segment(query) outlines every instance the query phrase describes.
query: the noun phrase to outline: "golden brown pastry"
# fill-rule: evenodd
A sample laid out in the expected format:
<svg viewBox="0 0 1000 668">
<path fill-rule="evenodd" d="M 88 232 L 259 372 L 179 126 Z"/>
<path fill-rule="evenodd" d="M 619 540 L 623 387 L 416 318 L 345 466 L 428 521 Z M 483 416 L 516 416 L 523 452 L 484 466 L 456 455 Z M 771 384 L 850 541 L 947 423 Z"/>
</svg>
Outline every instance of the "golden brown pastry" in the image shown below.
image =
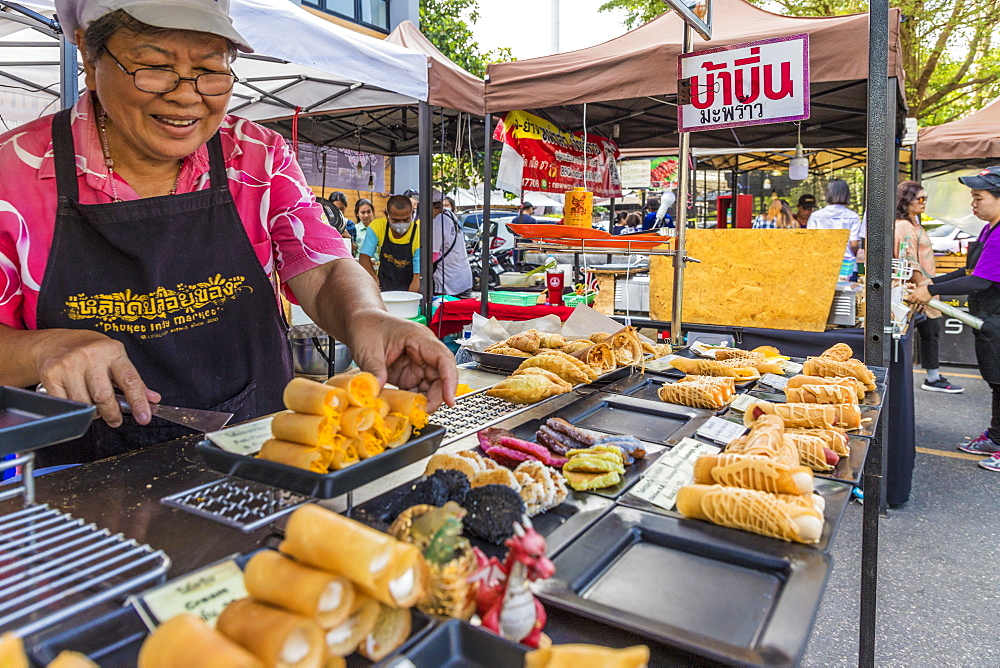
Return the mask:
<svg viewBox="0 0 1000 668">
<path fill-rule="evenodd" d="M 426 396 L 421 393 L 390 388 L 383 388 L 378 397 L 388 403 L 390 413 L 400 414 L 408 418 L 414 430 L 422 430 L 426 425 L 428 420 Z"/>
<path fill-rule="evenodd" d="M 405 642 L 410 634 L 412 626 L 412 618 L 408 609 L 400 609 L 380 604 L 379 613 L 373 628 L 358 645 L 358 652 L 366 658 L 374 662 L 380 661 Z"/>
<path fill-rule="evenodd" d="M 456 470 L 461 472 L 467 476 L 470 480 L 483 470 L 475 460 L 461 456 L 458 454 L 450 454 L 441 453 L 431 456 L 425 468 L 424 475 L 429 476 L 438 470 Z"/>
<path fill-rule="evenodd" d="M 378 455 L 385 451 L 386 447 L 385 442 L 380 433 L 374 428 L 360 433 L 357 439 L 357 451 L 360 459 L 364 460 Z"/>
<path fill-rule="evenodd" d="M 687 382 L 683 383 L 667 383 L 658 389 L 658 397 L 665 402 L 706 409 L 718 410 L 725 406 L 733 394 L 727 392 L 723 386 L 702 382 Z"/>
<path fill-rule="evenodd" d="M 370 408 L 375 407 L 375 399 L 379 396 L 381 388 L 376 377 L 371 373 L 362 371 L 355 373 L 335 375 L 326 381 L 327 385 L 340 388 L 346 392 L 350 406 Z"/>
<path fill-rule="evenodd" d="M 329 466 L 331 470 L 341 470 L 359 462 L 360 458 L 358 450 L 360 443 L 360 439 L 337 436 L 333 445 L 330 449 L 331 453 L 331 457 Z"/>
<path fill-rule="evenodd" d="M 321 668 L 326 654 L 323 637 L 323 632 L 314 620 L 245 597 L 230 603 L 220 615 L 216 623 L 217 631 L 246 649 L 263 661 L 265 665 L 281 668 Z"/>
<path fill-rule="evenodd" d="M 553 396 L 566 393 L 564 386 L 558 385 L 539 375 L 522 375 L 509 377 L 496 384 L 486 391 L 487 395 L 499 398 L 517 404 L 531 404 Z M 535 358 L 529 358 L 528 362 Z"/>
<path fill-rule="evenodd" d="M 736 348 L 716 348 L 714 350 L 715 360 L 722 361 L 732 359 L 741 359 L 761 361 L 765 359 L 765 355 L 761 353 L 744 350 Z"/>
<path fill-rule="evenodd" d="M 330 468 L 333 452 L 330 447 L 318 447 L 289 442 L 276 439 L 269 439 L 263 445 L 256 457 L 261 459 L 275 462 L 317 473 L 327 473 Z"/>
<path fill-rule="evenodd" d="M 670 365 L 688 374 L 711 376 L 733 377 L 739 383 L 760 379 L 760 374 L 754 367 L 737 367 L 713 360 L 691 359 L 678 357 L 670 361 Z"/>
<path fill-rule="evenodd" d="M 275 439 L 313 446 L 332 446 L 333 436 L 340 431 L 339 421 L 331 417 L 298 413 L 291 411 L 285 411 L 275 415 L 271 424 L 272 435 Z"/>
<path fill-rule="evenodd" d="M 588 339 L 582 339 L 580 340 L 576 340 L 570 341 L 560 347 L 560 350 L 568 354 L 572 354 L 579 351 L 588 349 L 594 344 Z"/>
<path fill-rule="evenodd" d="M 503 355 L 529 358 L 532 354 L 506 345 L 506 341 L 496 344 L 495 344 L 485 349 L 485 352 L 493 354 Z"/>
<path fill-rule="evenodd" d="M 830 384 L 819 384 L 815 385 L 804 385 L 786 388 L 786 398 L 788 402 L 795 403 L 840 404 L 846 403 L 857 404 L 858 400 L 854 387 Z"/>
<path fill-rule="evenodd" d="M 610 339 L 612 335 L 608 333 L 602 332 L 596 332 L 591 334 L 589 338 L 591 342 L 597 343 L 601 343 L 605 342 Z"/>
<path fill-rule="evenodd" d="M 607 342 L 614 353 L 616 361 L 619 366 L 627 366 L 644 363 L 645 355 L 642 346 L 642 341 L 636 329 L 631 326 L 626 326 L 611 336 Z"/>
<path fill-rule="evenodd" d="M 557 376 L 572 387 L 578 384 L 589 382 L 589 376 L 578 366 L 568 362 L 563 358 L 553 355 L 544 355 L 540 354 L 526 360 L 518 367 L 518 371 L 530 368 L 541 368 Z"/>
<path fill-rule="evenodd" d="M 538 352 L 541 346 L 540 337 L 540 333 L 534 329 L 530 329 L 510 337 L 506 341 L 506 345 L 513 348 L 521 350 L 525 352 L 533 354 Z"/>
<path fill-rule="evenodd" d="M 195 615 L 183 614 L 172 618 L 162 624 L 143 641 L 138 657 L 137 668 L 190 668 L 195 665 L 201 668 L 264 668 L 265 664 L 256 656 L 211 627 Z"/>
<path fill-rule="evenodd" d="M 613 351 L 607 343 L 596 343 L 588 350 L 583 358 L 584 362 L 600 374 L 607 373 L 613 371 L 617 368 L 617 360 Z"/>
<path fill-rule="evenodd" d="M 283 397 L 285 408 L 295 412 L 329 417 L 339 415 L 347 406 L 347 398 L 344 392 L 340 390 L 321 383 L 302 378 L 294 378 L 285 387 Z"/>
<path fill-rule="evenodd" d="M 530 366 L 528 367 L 520 367 L 511 374 L 511 376 L 538 375 L 555 384 L 562 387 L 567 392 L 573 388 L 573 384 L 566 381 L 555 373 L 539 366 Z"/>
<path fill-rule="evenodd" d="M 835 427 L 842 427 L 846 429 L 856 429 L 861 427 L 860 412 L 856 404 L 825 404 L 791 403 L 774 404 L 766 401 L 759 401 L 749 405 L 744 414 L 744 425 L 752 425 L 758 416 L 770 414 L 778 415 L 783 419 L 786 426 L 793 428 L 816 428 L 827 429 Z"/>
<path fill-rule="evenodd" d="M 338 626 L 346 620 L 353 608 L 354 598 L 354 587 L 349 580 L 341 576 L 301 565 L 273 550 L 262 550 L 253 556 L 247 564 L 244 573 L 245 586 L 250 596 L 255 600 L 273 605 L 303 616 L 316 619 L 321 628 L 328 629 Z"/>
<path fill-rule="evenodd" d="M 717 361 L 718 364 L 739 368 L 743 368 L 747 367 L 755 369 L 760 373 L 770 373 L 780 375 L 784 373 L 783 367 L 775 361 L 763 357 L 758 359 L 744 358 L 736 358 Z"/>
<path fill-rule="evenodd" d="M 814 488 L 812 471 L 805 466 L 791 466 L 765 456 L 728 453 L 702 456 L 695 462 L 693 481 L 697 484 L 717 484 L 776 493 L 793 494 L 811 494 Z"/>
<path fill-rule="evenodd" d="M 856 360 L 839 361 L 831 358 L 817 357 L 808 358 L 803 366 L 803 374 L 812 376 L 833 377 L 853 377 L 858 379 L 864 386 L 867 391 L 874 391 L 876 387 L 874 374 L 862 363 Z"/>
<path fill-rule="evenodd" d="M 381 609 L 379 602 L 368 596 L 360 593 L 355 598 L 352 611 L 348 618 L 338 626 L 328 629 L 325 633 L 325 642 L 329 655 L 333 657 L 344 657 L 354 652 L 375 626 Z"/>
<path fill-rule="evenodd" d="M 534 359 L 542 359 L 546 364 L 550 361 L 544 358 L 553 358 L 561 360 L 571 367 L 577 369 L 584 379 L 579 382 L 592 382 L 597 379 L 598 373 L 587 364 L 579 359 L 573 356 L 554 349 L 542 349 Z M 522 367 L 535 366 L 530 359 L 520 365 Z M 561 378 L 564 375 L 560 373 Z"/>
<path fill-rule="evenodd" d="M 728 446 L 726 451 L 739 454 L 759 455 L 771 458 L 781 462 L 790 467 L 799 466 L 799 456 L 794 447 L 783 439 L 784 429 L 784 421 L 779 415 L 764 415 L 756 420 L 748 434 L 735 440 Z"/>
<path fill-rule="evenodd" d="M 539 344 L 540 348 L 549 348 L 551 349 L 560 348 L 566 345 L 567 341 L 563 335 L 554 333 L 539 332 Z"/>
<path fill-rule="evenodd" d="M 340 430 L 343 435 L 352 438 L 359 438 L 361 433 L 370 429 L 374 426 L 376 417 L 379 412 L 374 408 L 352 406 L 343 412 L 340 422 Z"/>
<path fill-rule="evenodd" d="M 652 356 L 652 359 L 658 359 L 672 353 L 672 347 L 669 343 L 661 344 L 654 344 L 644 341 L 639 342 L 644 353 Z"/>
<path fill-rule="evenodd" d="M 410 419 L 404 415 L 400 414 L 391 413 L 383 419 L 383 424 L 385 444 L 386 448 L 394 448 L 404 444 L 410 440 L 413 430 L 413 425 Z"/>
<path fill-rule="evenodd" d="M 823 440 L 825 446 L 840 456 L 850 456 L 850 451 L 848 444 L 849 438 L 845 430 L 841 428 L 825 429 L 812 429 L 786 428 L 785 434 L 792 435 L 801 434 L 818 437 Z"/>
<path fill-rule="evenodd" d="M 497 484 L 510 487 L 516 491 L 520 491 L 521 486 L 513 472 L 509 469 L 503 467 L 479 473 L 470 479 L 470 484 L 472 488 L 493 484 Z"/>
<path fill-rule="evenodd" d="M 715 485 L 689 485 L 681 488 L 677 498 L 677 510 L 687 517 L 710 521 L 717 524 L 783 540 L 810 544 L 818 542 L 822 534 L 824 520 L 821 513 L 802 504 L 787 502 L 770 493 L 755 490 Z"/>
<path fill-rule="evenodd" d="M 831 385 L 842 386 L 850 389 L 855 396 L 853 403 L 858 403 L 863 400 L 866 392 L 864 384 L 856 378 L 852 377 L 824 377 L 816 376 L 796 375 L 789 379 L 787 389 L 797 388 L 809 385 Z"/>
<path fill-rule="evenodd" d="M 776 348 L 772 346 L 760 346 L 755 348 L 750 352 L 760 353 L 767 357 L 777 357 L 781 356 L 780 351 Z"/>
<path fill-rule="evenodd" d="M 525 657 L 525 668 L 645 668 L 648 664 L 650 656 L 649 648 L 644 645 L 621 649 L 613 649 L 599 646 L 582 644 L 554 645 L 528 652 Z"/>
<path fill-rule="evenodd" d="M 82 653 L 68 650 L 64 650 L 59 653 L 55 659 L 46 666 L 46 668 L 100 668 L 98 664 Z"/>
<path fill-rule="evenodd" d="M 520 494 L 525 504 L 528 515 L 532 516 L 545 511 L 562 503 L 568 497 L 568 492 L 565 479 L 561 473 L 537 461 L 527 461 L 521 463 L 514 471 L 514 475 L 520 486 Z"/>
<path fill-rule="evenodd" d="M 822 353 L 820 357 L 828 358 L 839 361 L 845 361 L 850 360 L 853 356 L 853 350 L 847 343 L 838 343 L 833 346 Z"/>
<path fill-rule="evenodd" d="M 792 444 L 798 453 L 800 463 L 816 471 L 828 471 L 834 469 L 834 464 L 830 463 L 825 454 L 826 445 L 821 437 L 805 434 L 792 434 L 786 433 L 783 438 L 788 443 Z"/>
</svg>

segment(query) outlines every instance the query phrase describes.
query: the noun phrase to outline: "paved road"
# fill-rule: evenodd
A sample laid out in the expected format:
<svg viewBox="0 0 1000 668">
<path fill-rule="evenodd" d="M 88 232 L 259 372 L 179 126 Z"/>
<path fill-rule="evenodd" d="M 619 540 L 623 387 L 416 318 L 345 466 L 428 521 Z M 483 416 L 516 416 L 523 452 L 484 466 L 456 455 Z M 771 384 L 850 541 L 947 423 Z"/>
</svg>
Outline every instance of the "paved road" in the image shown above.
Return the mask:
<svg viewBox="0 0 1000 668">
<path fill-rule="evenodd" d="M 995 504 L 1000 496 L 1000 474 L 979 468 L 976 457 L 955 450 L 960 440 L 978 435 L 989 423 L 990 391 L 973 369 L 944 368 L 945 376 L 966 388 L 965 394 L 951 395 L 915 390 L 918 449 L 910 501 L 880 522 L 878 637 L 876 660 L 877 666 L 1000 666 L 1000 566 L 996 561 L 1000 544 L 1000 515 Z M 862 507 L 854 503 L 848 508 L 832 550 L 835 565 L 803 666 L 857 666 Z M 914 371 L 918 389 L 923 373 Z"/>
</svg>

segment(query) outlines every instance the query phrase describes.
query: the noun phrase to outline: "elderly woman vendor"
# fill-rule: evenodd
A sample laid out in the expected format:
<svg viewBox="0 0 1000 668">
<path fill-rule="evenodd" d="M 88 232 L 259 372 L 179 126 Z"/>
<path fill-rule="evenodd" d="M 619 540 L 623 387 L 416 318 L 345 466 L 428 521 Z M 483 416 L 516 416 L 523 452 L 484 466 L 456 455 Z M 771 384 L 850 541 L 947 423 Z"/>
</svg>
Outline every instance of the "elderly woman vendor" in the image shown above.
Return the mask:
<svg viewBox="0 0 1000 668">
<path fill-rule="evenodd" d="M 357 365 L 398 386 L 427 392 L 432 407 L 453 399 L 456 381 L 454 358 L 426 328 L 388 315 L 374 283 L 352 257 L 344 239 L 328 227 L 292 153 L 278 134 L 225 113 L 236 77 L 231 66 L 237 51 L 252 51 L 228 17 L 228 0 L 56 0 L 57 12 L 68 38 L 80 47 L 88 89 L 73 108 L 33 121 L 0 137 L 0 385 L 43 385 L 51 394 L 97 405 L 101 418 L 84 440 L 38 452 L 42 464 L 93 460 L 192 433 L 151 418 L 150 402 L 233 412 L 237 421 L 282 409 L 282 391 L 293 373 L 275 288 L 278 283 L 324 329 L 349 346 Z M 134 418 L 119 412 L 115 390 L 125 396 Z"/>
</svg>

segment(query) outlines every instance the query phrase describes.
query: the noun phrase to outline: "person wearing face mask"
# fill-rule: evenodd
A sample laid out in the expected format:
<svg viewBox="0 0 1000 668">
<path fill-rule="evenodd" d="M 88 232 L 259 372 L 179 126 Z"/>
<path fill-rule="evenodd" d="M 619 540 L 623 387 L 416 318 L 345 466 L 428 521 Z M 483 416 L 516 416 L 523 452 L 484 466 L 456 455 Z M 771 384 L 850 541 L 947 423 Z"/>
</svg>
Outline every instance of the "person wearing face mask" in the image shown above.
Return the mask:
<svg viewBox="0 0 1000 668">
<path fill-rule="evenodd" d="M 283 409 L 282 392 L 293 375 L 290 350 L 276 292 L 279 286 L 319 326 L 350 348 L 354 361 L 381 381 L 428 393 L 430 408 L 453 399 L 457 376 L 453 356 L 426 328 L 390 315 L 365 271 L 352 258 L 344 238 L 323 221 L 323 210 L 310 191 L 293 153 L 278 133 L 227 113 L 237 76 L 232 65 L 238 51 L 253 52 L 228 16 L 229 0 L 55 0 L 65 38 L 79 47 L 87 89 L 72 108 L 36 119 L 0 137 L 0 385 L 23 387 L 42 385 L 51 395 L 96 405 L 99 416 L 83 439 L 41 449 L 35 459 L 40 467 L 89 461 L 121 454 L 195 433 L 153 417 L 152 403 L 233 413 L 236 423 Z M 123 396 L 131 411 L 123 416 L 116 394 Z"/>
<path fill-rule="evenodd" d="M 413 210 L 410 198 L 404 195 L 394 195 L 388 199 L 385 211 L 385 217 L 373 220 L 367 231 L 363 245 L 359 251 L 359 262 L 375 280 L 382 292 L 397 291 L 419 292 L 420 241 L 419 224 L 413 220 Z M 374 265 L 375 257 L 378 261 L 377 271 Z"/>
</svg>

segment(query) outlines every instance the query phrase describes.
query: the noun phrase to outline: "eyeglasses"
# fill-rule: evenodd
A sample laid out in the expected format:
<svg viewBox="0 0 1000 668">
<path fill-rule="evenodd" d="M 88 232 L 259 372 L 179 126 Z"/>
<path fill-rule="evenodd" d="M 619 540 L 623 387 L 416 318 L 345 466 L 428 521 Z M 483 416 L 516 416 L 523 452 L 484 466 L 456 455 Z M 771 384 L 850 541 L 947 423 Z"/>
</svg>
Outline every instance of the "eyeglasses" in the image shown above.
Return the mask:
<svg viewBox="0 0 1000 668">
<path fill-rule="evenodd" d="M 915 199 L 916 202 L 925 203 L 928 198 L 925 194 L 925 196 L 920 196 L 916 198 Z"/>
<path fill-rule="evenodd" d="M 206 96 L 217 96 L 224 95 L 230 91 L 238 78 L 235 74 L 218 72 L 207 72 L 194 77 L 182 77 L 174 71 L 161 69 L 147 68 L 140 68 L 130 72 L 105 46 L 104 50 L 119 67 L 124 72 L 133 78 L 134 85 L 141 91 L 156 94 L 163 94 L 168 93 L 176 89 L 181 81 L 192 81 L 198 94 Z"/>
</svg>

